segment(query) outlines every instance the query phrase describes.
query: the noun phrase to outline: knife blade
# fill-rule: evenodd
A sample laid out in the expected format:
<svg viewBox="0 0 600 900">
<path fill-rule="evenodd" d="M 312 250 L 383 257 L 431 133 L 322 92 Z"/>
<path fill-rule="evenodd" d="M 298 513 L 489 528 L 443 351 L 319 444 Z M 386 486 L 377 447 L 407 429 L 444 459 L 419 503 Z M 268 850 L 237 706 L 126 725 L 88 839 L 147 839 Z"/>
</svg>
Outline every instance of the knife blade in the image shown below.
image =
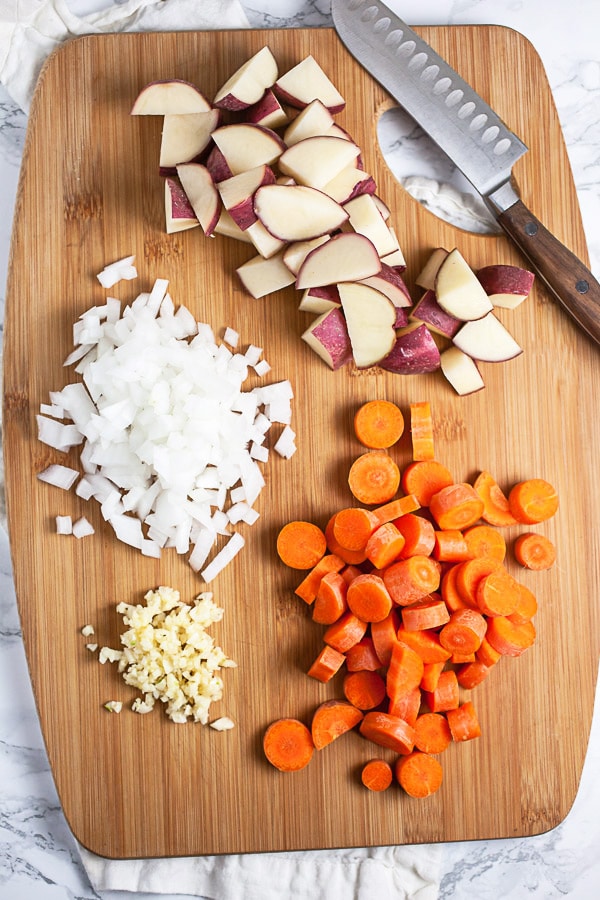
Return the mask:
<svg viewBox="0 0 600 900">
<path fill-rule="evenodd" d="M 512 167 L 529 149 L 520 139 L 458 73 L 397 15 L 378 0 L 332 0 L 332 16 L 336 33 L 351 54 L 409 114 L 446 154 L 477 190 L 500 225 L 521 251 L 532 268 L 564 309 L 593 340 L 600 345 L 600 285 L 588 268 L 537 219 L 521 200 L 512 183 Z"/>
</svg>

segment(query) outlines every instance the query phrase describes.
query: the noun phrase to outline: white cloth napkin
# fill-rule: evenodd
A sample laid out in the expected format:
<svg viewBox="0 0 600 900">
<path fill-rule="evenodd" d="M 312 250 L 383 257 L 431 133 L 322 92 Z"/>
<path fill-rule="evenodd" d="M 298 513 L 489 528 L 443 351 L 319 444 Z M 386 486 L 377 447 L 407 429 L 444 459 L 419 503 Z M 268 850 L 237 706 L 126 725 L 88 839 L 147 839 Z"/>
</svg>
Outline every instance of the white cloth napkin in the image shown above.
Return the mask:
<svg viewBox="0 0 600 900">
<path fill-rule="evenodd" d="M 79 846 L 81 857 L 92 884 L 97 891 L 122 891 L 203 896 L 215 900 L 326 900 L 332 897 L 349 900 L 434 900 L 438 897 L 441 862 L 441 844 L 363 849 L 153 859 L 111 860 L 100 857 Z M 158 31 L 248 27 L 247 18 L 236 0 L 94 0 L 0 0 L 0 80 L 14 100 L 24 109 L 28 110 L 38 74 L 49 53 L 66 40 L 81 34 L 126 31 Z"/>
</svg>

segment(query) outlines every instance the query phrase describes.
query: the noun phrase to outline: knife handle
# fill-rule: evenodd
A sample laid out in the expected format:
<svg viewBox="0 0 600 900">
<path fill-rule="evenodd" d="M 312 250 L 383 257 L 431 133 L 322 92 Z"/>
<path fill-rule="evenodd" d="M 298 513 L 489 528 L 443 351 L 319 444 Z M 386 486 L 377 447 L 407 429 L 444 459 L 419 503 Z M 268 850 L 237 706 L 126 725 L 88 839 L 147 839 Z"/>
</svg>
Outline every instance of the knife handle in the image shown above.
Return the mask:
<svg viewBox="0 0 600 900">
<path fill-rule="evenodd" d="M 497 216 L 502 227 L 520 248 L 543 281 L 565 310 L 596 343 L 600 344 L 600 284 L 582 262 L 541 224 L 521 201 L 517 201 Z"/>
</svg>

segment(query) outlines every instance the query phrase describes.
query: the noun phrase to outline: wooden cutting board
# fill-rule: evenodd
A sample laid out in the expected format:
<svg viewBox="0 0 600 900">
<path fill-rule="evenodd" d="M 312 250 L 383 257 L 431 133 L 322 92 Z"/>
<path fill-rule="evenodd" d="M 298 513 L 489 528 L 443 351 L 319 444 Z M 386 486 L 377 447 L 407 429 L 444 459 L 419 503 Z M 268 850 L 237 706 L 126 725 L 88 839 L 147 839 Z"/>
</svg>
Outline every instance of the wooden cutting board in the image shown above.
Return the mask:
<svg viewBox="0 0 600 900">
<path fill-rule="evenodd" d="M 49 757 L 66 818 L 79 842 L 98 854 L 119 858 L 399 844 L 533 835 L 550 829 L 565 817 L 576 794 L 590 729 L 599 649 L 597 535 L 600 529 L 597 398 L 600 386 L 600 353 L 556 307 L 540 284 L 523 307 L 501 315 L 525 351 L 509 364 L 482 366 L 487 389 L 469 398 L 458 398 L 440 375 L 403 377 L 380 373 L 330 372 L 298 339 L 310 319 L 298 311 L 294 289 L 256 301 L 243 294 L 233 271 L 252 251 L 225 237 L 207 241 L 198 229 L 167 237 L 163 228 L 163 190 L 157 171 L 161 119 L 129 117 L 132 100 L 149 80 L 176 77 L 193 81 L 211 97 L 227 75 L 266 43 L 274 50 L 282 72 L 312 52 L 348 100 L 339 122 L 354 136 L 387 204 L 406 257 L 409 286 L 434 246 L 459 247 L 474 268 L 493 262 L 524 264 L 516 250 L 502 236 L 473 236 L 442 222 L 405 194 L 383 161 L 376 137 L 376 120 L 391 103 L 382 89 L 352 60 L 330 29 L 96 36 L 73 40 L 48 61 L 33 102 L 14 224 L 5 331 L 4 438 L 8 508 L 16 588 L 28 660 Z M 339 679 L 324 686 L 304 674 L 321 646 L 322 629 L 312 623 L 309 609 L 292 594 L 298 576 L 277 563 L 273 545 L 278 528 L 293 517 L 325 524 L 331 512 L 351 502 L 345 480 L 350 462 L 361 450 L 350 430 L 353 412 L 361 402 L 384 396 L 407 410 L 410 401 L 431 400 L 435 421 L 437 454 L 461 481 L 487 467 L 505 487 L 527 476 L 543 476 L 555 484 L 562 500 L 558 516 L 538 528 L 557 542 L 559 563 L 546 573 L 517 573 L 538 594 L 537 645 L 519 659 L 505 659 L 473 695 L 484 736 L 444 753 L 445 784 L 425 803 L 411 800 L 397 787 L 377 796 L 359 784 L 359 766 L 379 750 L 353 732 L 318 754 L 304 771 L 284 776 L 266 763 L 260 745 L 265 726 L 280 715 L 307 720 L 320 701 L 342 694 Z M 210 585 L 226 616 L 211 632 L 239 667 L 225 672 L 225 697 L 214 709 L 237 722 L 232 732 L 218 733 L 207 727 L 171 724 L 160 708 L 145 717 L 128 711 L 135 693 L 85 649 L 81 626 L 92 623 L 99 643 L 117 647 L 122 623 L 114 608 L 119 601 L 138 602 L 149 588 L 168 583 L 190 601 L 204 586 L 181 557 L 167 551 L 158 562 L 116 543 L 97 506 L 40 483 L 35 475 L 51 462 L 77 463 L 76 454 L 64 458 L 37 441 L 35 417 L 40 403 L 74 377 L 61 365 L 71 348 L 71 325 L 83 311 L 106 297 L 94 276 L 107 262 L 135 253 L 140 277 L 108 292 L 129 301 L 158 277 L 169 278 L 171 295 L 218 331 L 228 324 L 240 330 L 242 342 L 263 345 L 274 379 L 290 378 L 295 388 L 294 421 L 299 450 L 290 461 L 272 457 L 266 468 L 267 486 L 258 503 L 261 514 L 237 560 Z M 524 201 L 551 230 L 584 260 L 587 252 L 567 154 L 541 61 L 528 41 L 507 28 L 478 27 L 420 28 L 422 35 L 469 80 L 531 148 L 515 169 Z M 55 534 L 56 514 L 87 515 L 96 534 L 80 541 Z M 401 465 L 410 459 L 407 436 L 392 452 Z M 120 716 L 103 711 L 109 698 L 126 701 Z"/>
</svg>

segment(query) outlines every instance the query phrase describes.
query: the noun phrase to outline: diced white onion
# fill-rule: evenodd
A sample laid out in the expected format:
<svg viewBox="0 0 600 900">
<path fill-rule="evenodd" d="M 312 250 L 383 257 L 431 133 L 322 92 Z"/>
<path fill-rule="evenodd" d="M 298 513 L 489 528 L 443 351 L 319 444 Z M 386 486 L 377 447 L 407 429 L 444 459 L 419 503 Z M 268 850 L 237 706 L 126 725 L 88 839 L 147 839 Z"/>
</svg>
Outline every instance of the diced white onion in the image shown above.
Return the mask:
<svg viewBox="0 0 600 900">
<path fill-rule="evenodd" d="M 43 482 L 65 490 L 69 490 L 78 478 L 80 473 L 76 470 L 69 467 L 58 464 L 51 464 L 44 470 L 37 475 L 38 479 Z"/>
<path fill-rule="evenodd" d="M 122 279 L 130 280 L 137 276 L 137 270 L 133 264 L 135 256 L 130 256 L 114 262 L 106 266 L 97 276 L 99 282 L 105 288 L 109 288 Z"/>
<path fill-rule="evenodd" d="M 89 536 L 96 532 L 90 522 L 84 517 L 80 517 L 77 521 L 73 523 L 72 529 L 72 533 L 76 538 L 80 539 L 84 537 Z"/>
<path fill-rule="evenodd" d="M 202 576 L 207 583 L 213 580 L 229 563 L 242 548 L 245 542 L 243 537 L 240 533 L 236 532 L 231 537 L 223 548 L 217 554 L 206 568 L 202 570 Z"/>
<path fill-rule="evenodd" d="M 239 333 L 232 328 L 228 326 L 225 330 L 223 340 L 230 346 L 234 348 L 237 347 L 239 340 Z"/>
<path fill-rule="evenodd" d="M 209 722 L 209 726 L 213 729 L 220 732 L 233 729 L 235 725 L 232 719 L 226 716 L 224 716 L 211 722 Z"/>
<path fill-rule="evenodd" d="M 73 527 L 72 519 L 70 515 L 64 516 L 56 516 L 55 520 L 56 522 L 56 533 L 62 535 L 71 535 Z"/>
<path fill-rule="evenodd" d="M 274 450 L 281 456 L 288 459 L 295 453 L 297 448 L 295 442 L 295 433 L 287 424 L 282 431 L 280 436 L 274 446 Z"/>
</svg>

